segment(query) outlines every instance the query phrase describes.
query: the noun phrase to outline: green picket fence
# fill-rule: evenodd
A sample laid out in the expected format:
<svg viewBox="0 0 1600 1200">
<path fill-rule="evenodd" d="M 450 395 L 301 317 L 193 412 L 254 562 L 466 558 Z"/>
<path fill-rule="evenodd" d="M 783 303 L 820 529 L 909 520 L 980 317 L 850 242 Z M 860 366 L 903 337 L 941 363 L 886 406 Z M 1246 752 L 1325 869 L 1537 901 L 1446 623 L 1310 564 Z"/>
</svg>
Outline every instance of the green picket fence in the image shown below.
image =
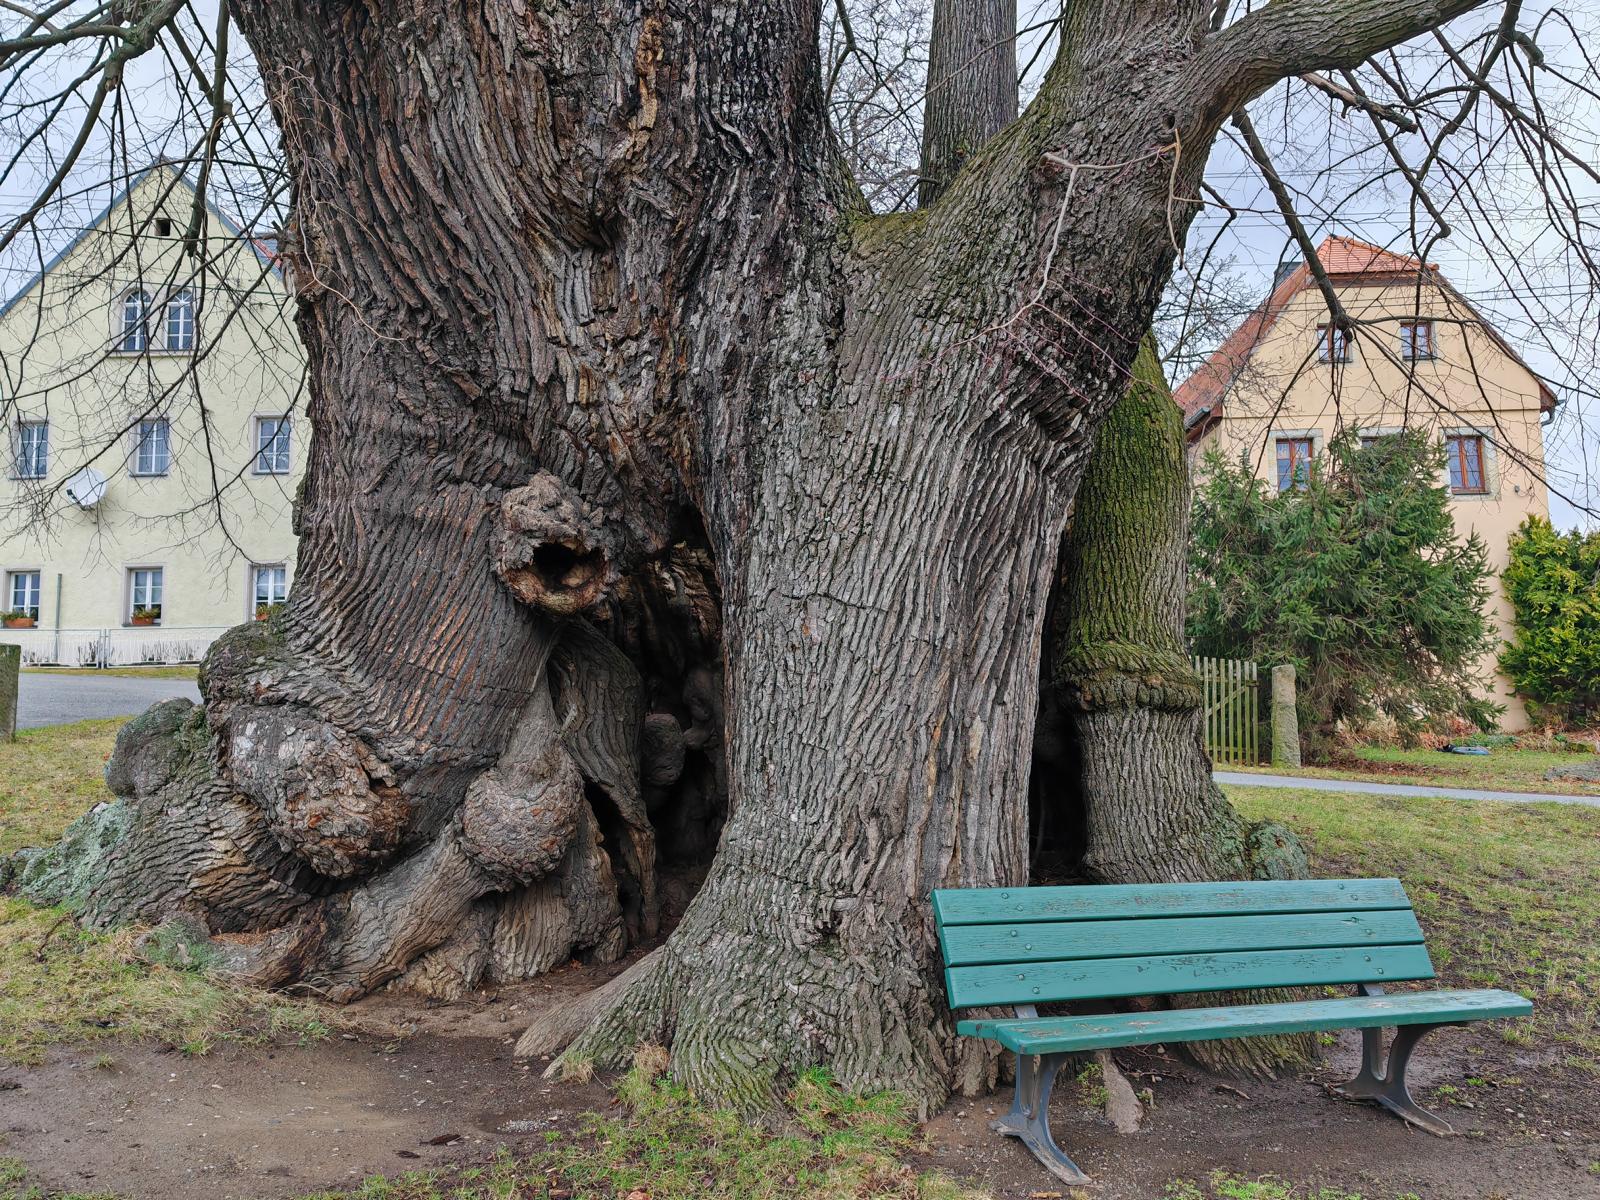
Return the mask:
<svg viewBox="0 0 1600 1200">
<path fill-rule="evenodd" d="M 1259 719 L 1258 666 L 1255 661 L 1196 657 L 1192 661 L 1202 685 L 1204 701 L 1204 738 L 1207 751 L 1214 762 L 1219 764 L 1252 765 L 1259 763 L 1258 732 Z"/>
</svg>

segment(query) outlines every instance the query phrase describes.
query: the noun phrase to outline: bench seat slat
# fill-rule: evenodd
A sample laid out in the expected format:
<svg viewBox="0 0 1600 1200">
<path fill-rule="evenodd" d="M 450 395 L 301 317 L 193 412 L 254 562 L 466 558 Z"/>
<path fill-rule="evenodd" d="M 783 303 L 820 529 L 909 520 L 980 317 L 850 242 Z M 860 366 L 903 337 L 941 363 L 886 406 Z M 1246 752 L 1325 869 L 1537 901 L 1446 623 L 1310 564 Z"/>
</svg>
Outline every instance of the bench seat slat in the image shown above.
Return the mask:
<svg viewBox="0 0 1600 1200">
<path fill-rule="evenodd" d="M 1086 1051 L 1096 1049 L 1321 1030 L 1441 1023 L 1528 1015 L 1533 1009 L 1530 1001 L 1512 992 L 1490 990 L 1443 990 L 1272 1004 L 1029 1020 L 963 1020 L 957 1025 L 960 1034 L 995 1040 L 1016 1053 L 1033 1054 Z"/>
<path fill-rule="evenodd" d="M 1107 885 L 936 890 L 932 897 L 935 915 L 942 926 L 1177 916 L 1212 916 L 1335 911 L 1340 912 L 1411 908 L 1403 887 L 1396 878 L 1376 879 L 1260 881 L 1147 885 Z"/>
<path fill-rule="evenodd" d="M 1414 944 L 1344 949 L 1283 950 L 1111 958 L 946 968 L 946 984 L 952 1008 L 1237 989 L 1344 984 L 1432 978 L 1434 973 L 1424 946 Z"/>
<path fill-rule="evenodd" d="M 1364 912 L 1118 920 L 1049 924 L 945 926 L 940 932 L 945 962 L 950 967 L 1187 953 L 1419 944 L 1424 940 L 1422 931 L 1409 908 Z"/>
</svg>

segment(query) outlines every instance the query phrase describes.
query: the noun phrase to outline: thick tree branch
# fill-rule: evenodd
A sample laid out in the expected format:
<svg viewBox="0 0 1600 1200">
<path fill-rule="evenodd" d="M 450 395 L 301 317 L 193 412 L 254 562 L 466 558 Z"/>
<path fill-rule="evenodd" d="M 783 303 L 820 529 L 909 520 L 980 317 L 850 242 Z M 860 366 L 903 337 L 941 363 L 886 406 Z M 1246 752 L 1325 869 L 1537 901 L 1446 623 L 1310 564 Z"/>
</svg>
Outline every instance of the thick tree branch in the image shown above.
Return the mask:
<svg viewBox="0 0 1600 1200">
<path fill-rule="evenodd" d="M 1431 0 L 1405 5 L 1388 0 L 1344 0 L 1339 4 L 1322 0 L 1282 0 L 1256 10 L 1213 36 L 1203 56 L 1202 76 L 1211 83 L 1212 101 L 1227 111 L 1236 109 L 1284 78 L 1319 71 L 1356 66 L 1373 55 L 1484 5 L 1485 0 Z"/>
</svg>

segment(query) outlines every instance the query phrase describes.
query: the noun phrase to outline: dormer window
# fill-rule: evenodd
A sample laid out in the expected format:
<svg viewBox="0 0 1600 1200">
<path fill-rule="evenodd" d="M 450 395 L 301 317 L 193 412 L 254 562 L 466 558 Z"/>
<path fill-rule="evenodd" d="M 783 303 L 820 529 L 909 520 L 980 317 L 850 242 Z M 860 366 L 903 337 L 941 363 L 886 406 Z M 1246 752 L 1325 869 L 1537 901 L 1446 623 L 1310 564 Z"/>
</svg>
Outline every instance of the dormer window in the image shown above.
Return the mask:
<svg viewBox="0 0 1600 1200">
<path fill-rule="evenodd" d="M 194 350 L 195 334 L 195 317 L 193 295 L 189 289 L 181 289 L 170 296 L 165 305 L 164 349 L 171 351 L 187 352 Z"/>
</svg>

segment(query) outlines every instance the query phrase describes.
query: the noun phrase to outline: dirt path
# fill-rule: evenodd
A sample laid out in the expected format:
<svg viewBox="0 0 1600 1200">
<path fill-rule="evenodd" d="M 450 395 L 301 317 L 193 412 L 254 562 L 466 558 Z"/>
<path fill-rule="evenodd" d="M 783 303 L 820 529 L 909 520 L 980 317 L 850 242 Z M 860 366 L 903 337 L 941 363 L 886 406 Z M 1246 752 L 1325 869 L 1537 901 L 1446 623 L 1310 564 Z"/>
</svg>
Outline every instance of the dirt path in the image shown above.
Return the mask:
<svg viewBox="0 0 1600 1200">
<path fill-rule="evenodd" d="M 22 1157 L 34 1173 L 29 1181 L 60 1189 L 104 1191 L 133 1200 L 277 1200 L 322 1188 L 352 1187 L 367 1175 L 488 1157 L 498 1145 L 536 1147 L 548 1128 L 575 1126 L 581 1114 L 613 1103 L 602 1084 L 546 1084 L 538 1067 L 512 1061 L 513 1040 L 531 1013 L 563 992 L 595 982 L 575 970 L 481 1003 L 420 1008 L 411 1000 L 381 996 L 354 1008 L 363 1031 L 307 1047 L 223 1048 L 199 1059 L 148 1047 L 68 1054 L 39 1067 L 0 1071 L 16 1087 L 0 1091 L 0 1154 Z M 1335 1186 L 1377 1200 L 1413 1194 L 1425 1200 L 1600 1198 L 1600 1178 L 1588 1169 L 1600 1159 L 1600 1086 L 1554 1065 L 1560 1054 L 1515 1051 L 1486 1031 L 1445 1031 L 1429 1040 L 1415 1067 L 1425 1094 L 1446 1081 L 1459 1090 L 1437 1104 L 1467 1135 L 1447 1140 L 1416 1133 L 1378 1110 L 1329 1098 L 1320 1083 L 1352 1073 L 1356 1039 L 1342 1039 L 1317 1077 L 1238 1085 L 1242 1096 L 1192 1068 L 1155 1055 L 1122 1055 L 1136 1087 L 1151 1087 L 1156 1103 L 1145 1133 L 1121 1138 L 1085 1107 L 1081 1088 L 1064 1087 L 1054 1107 L 1058 1141 L 1101 1181 L 1096 1200 L 1157 1200 L 1174 1178 L 1204 1179 L 1215 1168 L 1250 1176 L 1274 1172 L 1303 1185 Z M 1023 1149 L 987 1131 L 990 1114 L 1010 1101 L 1005 1091 L 978 1102 L 958 1102 L 931 1123 L 927 1162 L 991 1187 L 998 1200 L 1021 1200 L 1056 1189 Z"/>
</svg>

